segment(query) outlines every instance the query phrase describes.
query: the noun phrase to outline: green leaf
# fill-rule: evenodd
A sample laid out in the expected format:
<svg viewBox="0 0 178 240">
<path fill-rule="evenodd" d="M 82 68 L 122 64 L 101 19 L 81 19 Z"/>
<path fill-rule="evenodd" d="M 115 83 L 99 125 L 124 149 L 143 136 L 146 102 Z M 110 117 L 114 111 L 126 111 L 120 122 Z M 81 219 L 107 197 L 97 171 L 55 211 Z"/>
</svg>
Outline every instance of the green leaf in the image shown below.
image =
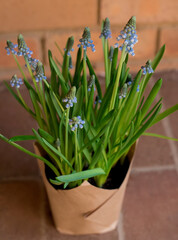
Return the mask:
<svg viewBox="0 0 178 240">
<path fill-rule="evenodd" d="M 53 144 L 55 142 L 55 138 L 49 134 L 49 133 L 44 130 L 40 128 L 39 127 L 38 132 L 42 138 L 43 138 L 49 142 L 49 143 Z"/>
<path fill-rule="evenodd" d="M 82 57 L 82 50 L 81 46 L 78 50 L 76 63 L 75 67 L 75 71 L 73 81 L 73 85 L 76 86 L 77 89 L 79 86 L 79 81 L 81 72 L 83 68 L 83 63 L 81 59 Z"/>
<path fill-rule="evenodd" d="M 60 119 L 61 117 L 63 113 L 63 112 L 58 102 L 59 100 L 56 95 L 56 99 L 55 97 L 53 92 L 51 90 L 50 92 L 50 96 L 56 111 Z M 56 100 L 57 97 L 58 101 Z"/>
<path fill-rule="evenodd" d="M 113 83 L 114 81 L 114 75 L 115 77 L 116 73 L 117 68 L 116 70 L 117 65 L 118 55 L 118 48 L 115 48 L 114 50 L 112 62 L 111 69 L 111 78 L 110 78 Z"/>
<path fill-rule="evenodd" d="M 142 117 L 141 119 L 143 119 L 145 116 L 151 105 L 155 99 L 162 85 L 162 79 L 159 79 L 155 84 L 148 96 L 142 108 L 141 107 Z"/>
<path fill-rule="evenodd" d="M 166 136 L 153 133 L 145 132 L 147 133 L 143 133 L 142 135 L 147 136 L 155 137 L 169 140 L 178 141 L 178 139 L 170 137 L 168 137 Z"/>
<path fill-rule="evenodd" d="M 37 99 L 34 94 L 32 90 L 29 90 L 30 95 L 33 105 L 36 115 L 36 119 L 40 127 L 43 128 L 43 122 L 41 116 L 41 111 L 39 106 L 37 102 Z"/>
<path fill-rule="evenodd" d="M 49 93 L 46 91 L 45 93 L 45 97 L 49 110 L 52 122 L 52 127 L 50 124 L 50 129 L 52 130 L 53 128 L 54 132 L 54 136 L 57 137 L 58 137 L 58 122 L 55 110 L 55 108 L 50 97 Z"/>
<path fill-rule="evenodd" d="M 34 140 L 37 138 L 35 136 L 31 135 L 18 135 L 20 136 L 15 136 L 9 139 L 9 141 L 15 142 L 18 141 L 30 140 Z"/>
<path fill-rule="evenodd" d="M 84 180 L 89 178 L 93 178 L 92 177 L 100 175 L 105 174 L 104 170 L 100 168 L 96 168 L 96 169 L 87 170 L 79 172 L 73 173 L 68 175 L 64 175 L 62 176 L 56 177 L 56 181 L 57 180 L 61 182 L 68 183 L 80 180 Z"/>
<path fill-rule="evenodd" d="M 77 94 L 76 92 L 77 103 L 74 104 L 72 116 L 74 116 L 72 117 L 80 115 L 82 106 L 83 104 L 83 96 L 84 98 L 83 93 L 83 86 L 81 85 L 78 89 Z"/>
<path fill-rule="evenodd" d="M 58 93 L 59 88 L 58 90 L 58 85 L 56 77 L 56 73 L 51 62 L 52 54 L 50 50 L 48 50 L 48 57 L 50 66 L 51 74 L 51 79 L 50 77 L 51 82 L 50 80 L 51 85 L 51 89 L 56 93 Z"/>
<path fill-rule="evenodd" d="M 71 164 L 61 152 L 59 151 L 48 142 L 43 138 L 42 139 L 46 146 L 47 146 L 57 155 L 62 158 L 69 167 L 73 170 L 74 170 Z"/>
<path fill-rule="evenodd" d="M 65 96 L 69 90 L 69 89 L 66 85 L 65 79 L 64 78 L 57 65 L 53 59 L 54 58 L 50 57 L 50 61 L 56 73 L 59 78 L 60 83 L 64 94 Z"/>
<path fill-rule="evenodd" d="M 157 116 L 155 120 L 153 121 L 151 126 L 157 123 L 171 114 L 178 110 L 178 104 L 177 104 L 173 106 L 163 112 Z"/>
<path fill-rule="evenodd" d="M 1 134 L 0 135 L 0 139 L 6 142 L 15 147 L 21 151 L 24 152 L 29 155 L 38 159 L 42 160 L 45 164 L 51 168 L 51 169 L 56 175 L 57 177 L 59 174 L 59 172 L 55 166 L 50 162 L 46 159 L 41 156 L 35 154 L 26 149 L 21 146 L 17 144 L 12 141 L 8 141 L 10 140 L 8 139 Z"/>
<path fill-rule="evenodd" d="M 95 77 L 95 82 L 98 94 L 99 98 L 102 99 L 102 93 L 100 84 L 98 78 L 95 73 L 93 68 L 87 56 L 87 60 L 86 60 L 88 68 L 89 68 L 90 76 L 94 75 Z"/>
</svg>

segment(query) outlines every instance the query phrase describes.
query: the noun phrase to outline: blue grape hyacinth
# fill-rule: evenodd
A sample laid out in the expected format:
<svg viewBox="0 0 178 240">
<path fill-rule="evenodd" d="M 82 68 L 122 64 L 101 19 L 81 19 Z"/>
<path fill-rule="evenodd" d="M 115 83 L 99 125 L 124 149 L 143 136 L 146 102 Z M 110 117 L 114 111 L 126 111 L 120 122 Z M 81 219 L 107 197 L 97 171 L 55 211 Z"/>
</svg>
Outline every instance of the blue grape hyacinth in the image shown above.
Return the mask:
<svg viewBox="0 0 178 240">
<path fill-rule="evenodd" d="M 78 117 L 74 117 L 71 119 L 69 119 L 69 125 L 71 126 L 71 130 L 74 131 L 75 131 L 76 128 L 77 130 L 78 126 L 81 130 L 82 129 L 84 124 L 85 124 L 85 121 L 81 119 L 81 116 L 76 116 Z"/>
<path fill-rule="evenodd" d="M 104 22 L 103 29 L 99 37 L 100 38 L 104 37 L 106 39 L 113 37 L 111 36 L 110 23 L 110 22 L 108 18 L 106 18 Z"/>
<path fill-rule="evenodd" d="M 13 75 L 13 77 L 11 79 L 10 83 L 11 87 L 13 87 L 20 88 L 20 87 L 23 83 L 22 79 L 17 77 L 17 75 Z"/>
<path fill-rule="evenodd" d="M 78 44 L 78 47 L 83 47 L 84 51 L 85 49 L 86 51 L 89 46 L 94 53 L 95 51 L 95 45 L 93 44 L 93 40 L 91 40 L 91 37 L 90 30 L 87 26 L 84 30 L 83 34 L 81 39 L 79 40 L 80 44 Z"/>
<path fill-rule="evenodd" d="M 44 79 L 46 80 L 47 78 L 44 73 L 44 70 L 43 65 L 39 60 L 37 64 L 35 71 L 36 71 L 35 79 L 37 83 L 38 82 Z"/>
<path fill-rule="evenodd" d="M 61 99 L 63 100 L 61 101 L 66 103 L 65 107 L 68 108 L 73 107 L 73 103 L 77 103 L 77 99 L 75 95 L 76 91 L 76 87 L 74 86 L 73 86 L 65 98 Z"/>
<path fill-rule="evenodd" d="M 8 39 L 7 44 L 7 46 L 5 48 L 7 52 L 7 55 L 11 55 L 9 54 L 11 53 L 15 55 L 17 55 L 17 51 L 14 49 L 18 47 L 18 44 L 14 44 L 10 41 Z"/>
<path fill-rule="evenodd" d="M 65 49 L 64 47 L 64 51 L 68 52 L 67 53 L 67 56 L 71 56 L 71 53 L 69 53 L 74 51 L 73 45 L 74 43 L 74 37 L 72 36 L 68 39 L 67 44 Z"/>
<path fill-rule="evenodd" d="M 21 55 L 26 56 L 29 58 L 30 58 L 33 53 L 27 46 L 23 37 L 22 34 L 19 34 L 18 37 L 17 42 L 18 40 L 18 50 L 19 50 L 17 54 L 19 56 L 23 56 Z"/>
<path fill-rule="evenodd" d="M 154 72 L 151 65 L 151 61 L 149 59 L 146 63 L 146 65 L 141 67 L 141 68 L 143 71 L 143 75 L 146 75 L 148 72 L 150 74 Z"/>
<path fill-rule="evenodd" d="M 116 38 L 119 42 L 121 39 L 125 41 L 124 42 L 118 49 L 122 51 L 124 47 L 125 44 L 126 48 L 126 52 L 133 56 L 135 55 L 133 48 L 134 46 L 138 41 L 138 37 L 136 33 L 136 18 L 134 15 L 128 22 L 125 27 L 120 33 L 120 35 Z M 115 47 L 117 47 L 120 45 L 117 43 L 116 42 Z"/>
</svg>

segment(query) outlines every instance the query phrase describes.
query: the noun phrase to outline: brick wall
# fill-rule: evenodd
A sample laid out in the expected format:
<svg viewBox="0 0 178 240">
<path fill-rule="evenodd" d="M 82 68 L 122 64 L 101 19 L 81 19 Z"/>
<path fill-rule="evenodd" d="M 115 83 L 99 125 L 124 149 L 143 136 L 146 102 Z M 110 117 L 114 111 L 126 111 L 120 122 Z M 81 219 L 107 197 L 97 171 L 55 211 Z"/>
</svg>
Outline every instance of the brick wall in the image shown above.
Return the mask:
<svg viewBox="0 0 178 240">
<path fill-rule="evenodd" d="M 98 38 L 100 31 L 100 25 L 103 18 L 109 17 L 111 24 L 111 28 L 113 37 L 111 41 L 114 45 L 115 38 L 128 20 L 134 14 L 137 18 L 137 31 L 139 39 L 139 43 L 135 47 L 136 56 L 130 58 L 130 65 L 133 70 L 140 67 L 148 58 L 152 58 L 161 45 L 166 43 L 166 50 L 164 59 L 158 69 L 173 69 L 178 67 L 178 0 L 151 0 L 147 1 L 137 0 L 126 0 L 122 1 L 116 0 L 55 0 L 28 0 L 24 1 L 18 0 L 1 0 L 0 7 L 0 79 L 8 79 L 17 69 L 12 56 L 7 56 L 4 49 L 7 39 L 11 40 L 15 42 L 18 33 L 22 33 L 24 36 L 28 45 L 35 54 L 33 55 L 40 59 L 46 66 L 48 65 L 47 56 L 47 50 L 51 49 L 54 55 L 60 59 L 60 55 L 54 43 L 56 41 L 63 50 L 67 37 L 72 35 L 76 38 L 74 56 L 77 48 L 76 46 L 85 26 L 90 27 L 93 39 L 96 46 L 96 53 L 89 53 L 90 57 L 98 71 L 102 71 L 103 67 L 102 62 L 102 49 L 100 39 Z"/>
</svg>

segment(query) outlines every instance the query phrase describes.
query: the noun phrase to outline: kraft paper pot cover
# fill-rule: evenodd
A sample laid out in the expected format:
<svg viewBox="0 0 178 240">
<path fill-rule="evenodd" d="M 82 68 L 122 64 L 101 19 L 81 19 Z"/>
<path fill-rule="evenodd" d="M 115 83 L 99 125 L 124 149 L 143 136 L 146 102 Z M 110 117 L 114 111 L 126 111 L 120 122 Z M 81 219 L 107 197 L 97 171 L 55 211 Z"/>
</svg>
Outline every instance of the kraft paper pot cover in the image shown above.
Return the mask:
<svg viewBox="0 0 178 240">
<path fill-rule="evenodd" d="M 58 231 L 62 233 L 75 235 L 88 234 L 96 234 L 103 233 L 114 230 L 118 224 L 118 220 L 121 209 L 126 187 L 128 180 L 133 160 L 133 156 L 135 149 L 135 143 L 128 154 L 128 158 L 130 162 L 130 165 L 124 180 L 121 185 L 118 189 L 104 189 L 93 186 L 89 182 L 85 181 L 79 186 L 75 188 L 67 190 L 55 189 L 48 181 L 46 177 L 45 170 L 45 166 L 42 161 L 38 160 L 40 170 L 46 189 L 52 213 L 55 225 Z M 42 155 L 42 151 L 40 150 L 39 145 L 35 142 L 34 146 L 36 154 Z"/>
</svg>

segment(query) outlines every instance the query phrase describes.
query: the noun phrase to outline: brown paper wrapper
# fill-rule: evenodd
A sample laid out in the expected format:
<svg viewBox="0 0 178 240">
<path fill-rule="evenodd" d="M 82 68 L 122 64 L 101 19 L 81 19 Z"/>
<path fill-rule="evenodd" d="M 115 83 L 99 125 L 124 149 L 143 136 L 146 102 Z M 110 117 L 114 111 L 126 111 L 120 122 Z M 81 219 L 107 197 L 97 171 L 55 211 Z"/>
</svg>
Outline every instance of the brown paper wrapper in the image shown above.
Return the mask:
<svg viewBox="0 0 178 240">
<path fill-rule="evenodd" d="M 42 161 L 38 160 L 40 170 L 46 189 L 53 217 L 57 230 L 62 233 L 75 235 L 88 234 L 99 234 L 111 231 L 117 227 L 118 221 L 119 216 L 121 209 L 126 187 L 128 180 L 131 168 L 133 155 L 135 148 L 135 144 L 129 152 L 128 157 L 130 161 L 130 165 L 128 171 L 124 180 L 119 188 L 111 190 L 99 188 L 92 185 L 89 182 L 85 181 L 79 186 L 75 188 L 68 190 L 58 190 L 54 189 L 52 185 L 48 181 L 45 174 L 45 166 Z M 35 144 L 34 146 L 36 154 L 41 155 L 38 146 Z"/>
</svg>

